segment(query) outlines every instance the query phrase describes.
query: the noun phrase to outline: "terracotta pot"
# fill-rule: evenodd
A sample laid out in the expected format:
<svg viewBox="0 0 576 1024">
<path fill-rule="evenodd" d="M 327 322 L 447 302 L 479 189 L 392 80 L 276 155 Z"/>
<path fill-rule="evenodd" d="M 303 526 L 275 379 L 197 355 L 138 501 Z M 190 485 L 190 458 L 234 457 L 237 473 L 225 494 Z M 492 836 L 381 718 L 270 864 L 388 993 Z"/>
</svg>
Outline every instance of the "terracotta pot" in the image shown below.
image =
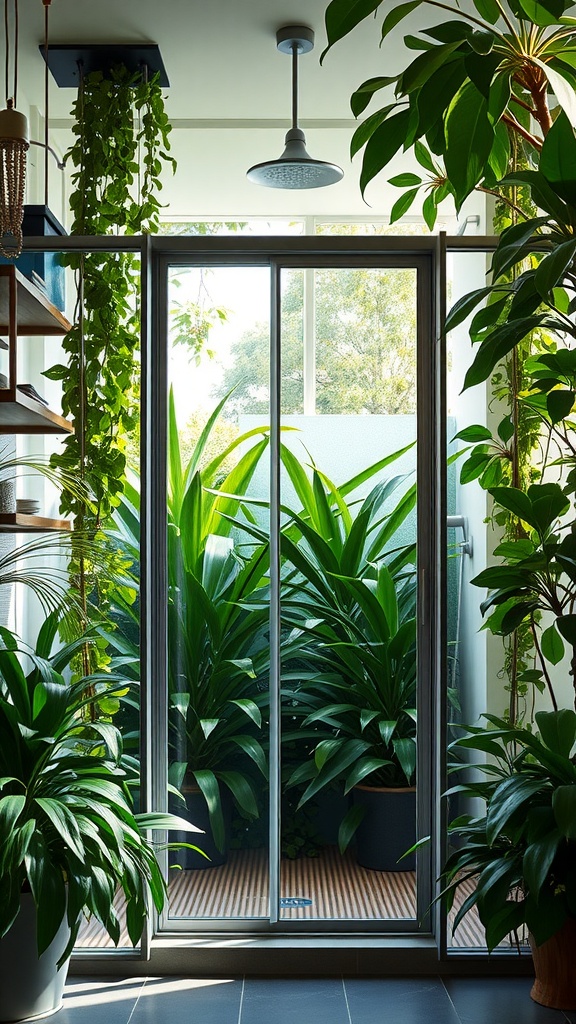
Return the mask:
<svg viewBox="0 0 576 1024">
<path fill-rule="evenodd" d="M 373 870 L 386 871 L 409 871 L 415 869 L 415 854 L 399 860 L 416 841 L 416 788 L 389 788 L 358 785 L 352 790 L 354 803 L 365 807 L 365 813 L 356 833 L 356 855 L 358 863 L 362 866 Z"/>
<path fill-rule="evenodd" d="M 576 946 L 576 918 L 568 918 L 560 930 L 540 946 L 537 947 L 531 934 L 529 938 L 531 946 L 536 978 L 531 991 L 531 998 L 541 1005 L 561 1010 L 576 1011 L 576 972 L 575 968 Z"/>
</svg>

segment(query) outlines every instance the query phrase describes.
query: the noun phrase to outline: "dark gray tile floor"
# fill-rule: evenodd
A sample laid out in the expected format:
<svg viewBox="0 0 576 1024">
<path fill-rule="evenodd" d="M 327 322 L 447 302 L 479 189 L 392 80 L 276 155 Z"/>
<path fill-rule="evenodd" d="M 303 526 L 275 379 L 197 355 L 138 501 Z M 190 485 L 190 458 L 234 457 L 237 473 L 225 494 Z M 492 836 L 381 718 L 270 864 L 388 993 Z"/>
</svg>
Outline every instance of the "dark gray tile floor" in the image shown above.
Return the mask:
<svg viewBox="0 0 576 1024">
<path fill-rule="evenodd" d="M 55 1024 L 568 1024 L 576 1024 L 576 1015 L 544 1008 L 532 1002 L 529 995 L 531 984 L 530 978 L 481 978 L 289 979 L 259 979 L 255 978 L 205 979 L 179 978 L 115 979 L 71 977 L 67 983 L 64 1007 L 54 1018 Z"/>
</svg>

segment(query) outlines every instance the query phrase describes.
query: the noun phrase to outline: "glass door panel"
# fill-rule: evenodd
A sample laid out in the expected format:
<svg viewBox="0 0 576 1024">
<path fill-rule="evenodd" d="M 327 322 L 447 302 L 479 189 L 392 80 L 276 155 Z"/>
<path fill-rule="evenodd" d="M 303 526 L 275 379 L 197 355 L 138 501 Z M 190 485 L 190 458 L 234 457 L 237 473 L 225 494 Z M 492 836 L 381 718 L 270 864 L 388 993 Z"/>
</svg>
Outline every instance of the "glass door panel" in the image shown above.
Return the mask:
<svg viewBox="0 0 576 1024">
<path fill-rule="evenodd" d="M 205 831 L 196 840 L 200 851 L 186 850 L 170 853 L 170 917 L 217 920 L 268 918 L 268 833 L 269 609 L 269 391 L 270 275 L 268 268 L 175 266 L 169 270 L 167 551 L 168 559 L 168 778 L 173 787 L 171 807 Z"/>
<path fill-rule="evenodd" d="M 400 858 L 416 842 L 417 572 L 416 546 L 417 376 L 417 272 L 416 268 L 334 267 L 282 272 L 281 303 L 281 664 L 281 818 L 280 921 L 414 921 L 417 915 L 415 857 Z"/>
</svg>

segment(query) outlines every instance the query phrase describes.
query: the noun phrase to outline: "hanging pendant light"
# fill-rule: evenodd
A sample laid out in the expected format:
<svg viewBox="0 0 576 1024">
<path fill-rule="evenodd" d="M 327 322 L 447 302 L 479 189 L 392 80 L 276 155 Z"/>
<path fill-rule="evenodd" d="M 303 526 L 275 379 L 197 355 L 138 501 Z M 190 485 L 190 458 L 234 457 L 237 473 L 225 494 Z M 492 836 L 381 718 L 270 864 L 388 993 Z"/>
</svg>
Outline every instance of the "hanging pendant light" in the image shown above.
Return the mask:
<svg viewBox="0 0 576 1024">
<path fill-rule="evenodd" d="M 247 177 L 254 183 L 274 188 L 293 189 L 304 189 L 322 187 L 335 183 L 343 178 L 343 170 L 337 165 L 311 158 L 306 149 L 304 132 L 298 127 L 298 56 L 312 50 L 314 45 L 314 31 L 304 26 L 288 26 L 277 30 L 277 49 L 292 56 L 292 126 L 285 136 L 285 149 L 281 156 L 276 160 L 256 164 L 247 171 Z"/>
<path fill-rule="evenodd" d="M 18 76 L 18 0 L 14 0 L 14 63 L 13 88 L 11 96 L 9 86 L 10 41 L 8 9 L 10 0 L 5 0 L 5 64 L 6 108 L 0 111 L 0 252 L 4 257 L 12 259 L 18 257 L 22 250 L 22 224 L 24 212 L 25 179 L 26 175 L 26 153 L 29 147 L 28 127 L 26 117 L 16 109 Z"/>
</svg>

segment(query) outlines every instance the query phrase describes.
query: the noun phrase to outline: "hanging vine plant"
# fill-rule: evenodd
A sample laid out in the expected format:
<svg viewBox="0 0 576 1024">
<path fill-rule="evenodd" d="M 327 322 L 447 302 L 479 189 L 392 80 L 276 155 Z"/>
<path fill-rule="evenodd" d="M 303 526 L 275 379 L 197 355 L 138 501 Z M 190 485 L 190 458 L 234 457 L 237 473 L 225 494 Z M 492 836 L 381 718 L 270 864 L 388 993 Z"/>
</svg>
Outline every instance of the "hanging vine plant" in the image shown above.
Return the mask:
<svg viewBox="0 0 576 1024">
<path fill-rule="evenodd" d="M 88 485 L 95 499 L 96 512 L 87 519 L 86 510 L 68 495 L 63 499 L 62 512 L 74 515 L 78 527 L 97 529 L 117 504 L 125 483 L 127 436 L 138 428 L 140 318 L 139 313 L 139 257 L 132 253 L 93 252 L 66 256 L 66 264 L 77 272 L 78 298 L 74 328 L 65 336 L 63 347 L 68 359 L 45 372 L 50 379 L 62 381 L 62 412 L 73 419 L 74 431 L 64 442 L 63 451 L 52 458 L 54 465 L 78 472 Z M 160 208 L 161 173 L 165 165 L 176 166 L 169 154 L 169 124 L 157 76 L 147 81 L 140 72 L 133 74 L 124 67 L 113 68 L 106 76 L 97 71 L 84 78 L 73 108 L 75 140 L 65 157 L 73 165 L 71 207 L 73 213 L 72 234 L 88 235 L 137 234 L 157 231 Z"/>
</svg>

